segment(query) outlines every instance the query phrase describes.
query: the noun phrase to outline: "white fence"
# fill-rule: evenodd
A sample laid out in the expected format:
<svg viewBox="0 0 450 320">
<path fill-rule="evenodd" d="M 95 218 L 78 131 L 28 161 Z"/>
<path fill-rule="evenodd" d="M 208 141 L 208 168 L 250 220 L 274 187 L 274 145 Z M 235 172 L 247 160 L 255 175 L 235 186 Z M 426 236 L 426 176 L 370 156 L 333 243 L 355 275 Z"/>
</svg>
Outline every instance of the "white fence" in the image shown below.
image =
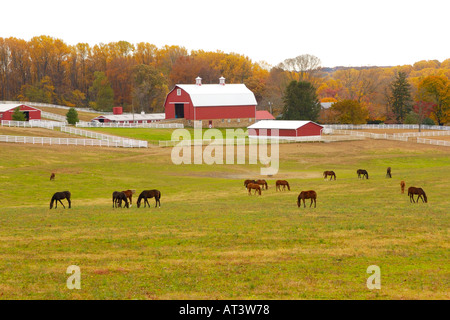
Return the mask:
<svg viewBox="0 0 450 320">
<path fill-rule="evenodd" d="M 420 125 L 414 124 L 370 124 L 359 125 L 343 124 L 333 124 L 331 125 L 323 125 L 324 128 L 336 129 L 345 130 L 353 130 L 376 129 L 409 129 L 418 130 Z M 426 130 L 450 130 L 450 126 L 439 126 L 421 125 L 421 129 Z"/>
<path fill-rule="evenodd" d="M 116 128 L 184 128 L 184 125 L 181 123 L 159 123 L 155 122 L 149 123 L 114 123 L 110 122 L 104 123 L 97 122 L 93 123 L 94 122 L 87 122 L 81 121 L 77 123 L 76 122 L 76 127 L 93 127 Z"/>
<path fill-rule="evenodd" d="M 58 105 L 43 103 L 36 102 L 22 101 L 0 101 L 0 104 L 22 104 L 29 105 L 37 107 L 45 107 L 63 109 L 67 110 L 71 107 Z M 102 114 L 112 114 L 112 112 L 106 112 L 94 110 L 87 108 L 74 108 L 78 111 L 93 113 Z"/>
<path fill-rule="evenodd" d="M 118 144 L 123 147 L 129 147 L 148 148 L 148 142 L 141 140 L 137 140 L 126 138 L 109 135 L 104 134 L 91 131 L 84 130 L 70 127 L 65 127 L 61 127 L 61 131 L 66 133 L 79 135 L 104 141 L 107 141 L 113 144 Z"/>
<path fill-rule="evenodd" d="M 116 147 L 132 147 L 120 141 L 113 141 L 93 139 L 86 139 L 64 138 L 38 137 L 26 136 L 20 136 L 0 135 L 0 142 L 24 143 L 25 144 L 34 144 L 65 145 L 88 146 L 93 146 Z"/>
<path fill-rule="evenodd" d="M 450 141 L 440 140 L 431 139 L 417 138 L 417 143 L 427 144 L 434 145 L 445 146 L 449 146 L 450 148 Z"/>
<path fill-rule="evenodd" d="M 14 127 L 27 127 L 31 128 L 36 127 L 50 129 L 52 129 L 56 127 L 60 127 L 65 125 L 65 123 L 54 121 L 37 120 L 23 121 L 16 121 L 2 120 L 1 122 L 1 126 Z"/>
<path fill-rule="evenodd" d="M 62 122 L 67 123 L 67 118 L 64 116 L 52 113 L 41 111 L 41 117 L 58 121 Z"/>
<path fill-rule="evenodd" d="M 361 132 L 345 130 L 333 129 L 333 133 L 349 135 L 359 137 L 363 137 L 373 139 L 397 140 L 400 141 L 408 141 L 408 137 L 407 136 L 390 134 L 383 133 L 385 134 L 379 134 L 367 132 Z"/>
</svg>

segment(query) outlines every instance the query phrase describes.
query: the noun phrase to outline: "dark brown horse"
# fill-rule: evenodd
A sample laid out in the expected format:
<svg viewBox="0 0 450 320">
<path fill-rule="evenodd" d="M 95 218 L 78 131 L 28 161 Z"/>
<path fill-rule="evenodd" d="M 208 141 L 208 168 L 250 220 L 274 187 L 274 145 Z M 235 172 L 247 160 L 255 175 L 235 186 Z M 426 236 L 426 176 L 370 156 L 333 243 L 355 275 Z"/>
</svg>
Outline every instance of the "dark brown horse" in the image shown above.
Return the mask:
<svg viewBox="0 0 450 320">
<path fill-rule="evenodd" d="M 248 179 L 244 181 L 244 185 L 246 189 L 248 187 L 246 186 L 250 183 L 256 183 L 256 180 L 252 180 Z"/>
<path fill-rule="evenodd" d="M 333 176 L 335 181 L 336 179 L 336 175 L 334 171 L 324 171 L 323 175 L 325 180 L 328 176 L 330 176 L 330 180 L 332 180 Z"/>
<path fill-rule="evenodd" d="M 369 176 L 367 171 L 363 169 L 358 169 L 357 172 L 359 180 L 362 177 L 363 180 L 365 176 L 367 180 L 368 178 L 369 180 Z"/>
<path fill-rule="evenodd" d="M 387 170 L 386 177 L 391 178 L 392 178 L 391 171 L 391 167 L 388 167 Z"/>
<path fill-rule="evenodd" d="M 405 182 L 403 181 L 400 182 L 401 189 L 401 193 L 404 194 L 405 186 Z"/>
<path fill-rule="evenodd" d="M 161 192 L 158 190 L 154 189 L 152 190 L 145 190 L 141 192 L 138 198 L 137 202 L 137 206 L 139 209 L 141 201 L 143 198 L 144 200 L 144 208 L 145 208 L 147 203 L 150 208 L 150 205 L 148 201 L 149 198 L 155 198 L 155 207 L 157 207 L 159 203 L 159 207 L 161 207 L 160 200 L 161 196 Z"/>
<path fill-rule="evenodd" d="M 298 207 L 302 206 L 301 205 L 301 201 L 303 200 L 304 207 L 306 207 L 305 200 L 306 199 L 311 199 L 311 203 L 310 206 L 311 208 L 313 201 L 314 203 L 314 207 L 316 207 L 316 204 L 317 194 L 314 190 L 311 190 L 307 191 L 303 191 L 299 194 L 297 202 Z"/>
<path fill-rule="evenodd" d="M 132 204 L 132 195 L 135 194 L 135 190 L 124 190 L 126 191 L 122 191 L 126 196 L 129 200 L 129 205 L 131 208 Z"/>
<path fill-rule="evenodd" d="M 414 195 L 418 195 L 417 200 L 417 204 L 418 202 L 420 197 L 424 203 L 427 203 L 427 197 L 423 189 L 422 188 L 410 187 L 408 189 L 408 195 L 410 198 L 410 202 L 415 203 L 414 199 Z"/>
<path fill-rule="evenodd" d="M 256 184 L 259 184 L 260 185 L 262 190 L 266 189 L 266 190 L 268 189 L 268 185 L 266 181 L 267 180 L 256 180 Z"/>
<path fill-rule="evenodd" d="M 122 207 L 122 203 L 124 200 L 125 204 L 125 208 L 129 208 L 128 198 L 124 192 L 114 191 L 112 195 L 113 207 L 114 208 Z"/>
<path fill-rule="evenodd" d="M 50 180 L 50 181 L 55 180 L 55 173 L 51 173 Z"/>
<path fill-rule="evenodd" d="M 62 192 L 57 192 L 52 196 L 50 204 L 50 209 L 54 208 L 53 207 L 53 203 L 55 203 L 55 210 L 57 207 L 57 202 L 59 201 L 64 208 L 65 208 L 64 204 L 60 200 L 67 199 L 69 207 L 70 209 L 71 207 L 71 193 L 68 191 L 64 191 Z"/>
<path fill-rule="evenodd" d="M 258 192 L 260 196 L 261 194 L 261 185 L 256 183 L 249 183 L 248 185 L 247 183 L 248 195 L 251 195 L 251 191 L 254 190 L 255 190 L 255 194 L 254 192 L 255 196 L 257 191 Z"/>
<path fill-rule="evenodd" d="M 276 183 L 276 191 L 281 191 L 281 187 L 282 185 L 284 191 L 286 187 L 287 187 L 290 192 L 290 187 L 288 181 L 284 180 L 277 180 Z"/>
</svg>

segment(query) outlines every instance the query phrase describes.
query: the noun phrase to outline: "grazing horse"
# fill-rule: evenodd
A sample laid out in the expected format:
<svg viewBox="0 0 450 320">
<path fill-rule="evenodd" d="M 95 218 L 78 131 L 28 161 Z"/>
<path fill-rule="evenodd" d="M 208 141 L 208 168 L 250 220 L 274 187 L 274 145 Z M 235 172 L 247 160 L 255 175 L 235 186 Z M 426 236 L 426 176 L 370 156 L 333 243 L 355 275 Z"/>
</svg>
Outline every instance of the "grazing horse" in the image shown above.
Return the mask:
<svg viewBox="0 0 450 320">
<path fill-rule="evenodd" d="M 244 185 L 246 189 L 248 187 L 246 186 L 250 183 L 256 183 L 256 180 L 252 180 L 248 179 L 244 181 Z"/>
<path fill-rule="evenodd" d="M 54 208 L 53 207 L 53 203 L 55 203 L 55 210 L 57 207 L 57 202 L 59 201 L 64 208 L 65 208 L 64 204 L 60 200 L 67 199 L 69 207 L 70 209 L 71 207 L 71 202 L 70 197 L 71 199 L 71 193 L 68 191 L 64 191 L 62 192 L 57 192 L 52 196 L 50 204 L 50 209 Z"/>
<path fill-rule="evenodd" d="M 405 182 L 403 181 L 400 182 L 401 189 L 401 193 L 404 194 L 405 186 Z"/>
<path fill-rule="evenodd" d="M 124 192 L 114 191 L 112 196 L 113 204 L 113 208 L 116 207 L 114 208 L 122 207 L 122 201 L 126 202 L 125 203 L 125 207 L 128 208 L 129 208 L 128 198 Z"/>
<path fill-rule="evenodd" d="M 257 180 L 256 183 L 257 184 L 261 185 L 262 190 L 264 190 L 265 187 L 266 191 L 268 189 L 268 185 L 266 181 L 267 180 Z"/>
<path fill-rule="evenodd" d="M 362 177 L 363 180 L 365 176 L 367 180 L 368 179 L 369 179 L 368 173 L 367 171 L 362 169 L 358 169 L 357 172 L 359 180 Z"/>
<path fill-rule="evenodd" d="M 249 183 L 247 186 L 248 191 L 248 195 L 251 195 L 251 190 L 253 189 L 255 190 L 255 194 L 254 192 L 255 196 L 257 191 L 258 192 L 260 196 L 261 194 L 261 188 L 260 184 L 254 183 Z"/>
<path fill-rule="evenodd" d="M 155 198 L 155 206 L 156 208 L 159 203 L 159 207 L 161 207 L 160 200 L 161 196 L 161 192 L 158 190 L 155 189 L 151 190 L 146 190 L 142 191 L 138 198 L 137 202 L 137 206 L 139 209 L 141 201 L 143 198 L 144 200 L 144 207 L 145 209 L 147 203 L 150 208 L 150 205 L 148 201 L 149 198 Z"/>
<path fill-rule="evenodd" d="M 50 181 L 55 180 L 55 173 L 51 173 L 50 180 Z"/>
<path fill-rule="evenodd" d="M 332 180 L 333 176 L 335 181 L 336 179 L 336 175 L 334 171 L 324 171 L 323 175 L 325 180 L 328 176 L 330 176 L 330 180 Z"/>
<path fill-rule="evenodd" d="M 307 191 L 303 191 L 299 194 L 297 202 L 298 207 L 301 207 L 301 202 L 303 199 L 304 207 L 306 207 L 305 200 L 306 199 L 311 199 L 311 203 L 310 206 L 311 208 L 313 201 L 314 203 L 314 207 L 316 207 L 316 204 L 317 194 L 314 190 L 311 190 Z"/>
<path fill-rule="evenodd" d="M 387 170 L 386 177 L 392 178 L 391 171 L 391 167 L 388 167 Z"/>
<path fill-rule="evenodd" d="M 129 205 L 131 208 L 132 204 L 132 195 L 135 194 L 135 190 L 124 190 L 126 191 L 122 191 L 126 196 L 129 200 Z"/>
<path fill-rule="evenodd" d="M 423 189 L 422 188 L 410 187 L 408 189 L 408 195 L 410 198 L 410 202 L 415 203 L 414 199 L 414 195 L 418 195 L 417 202 L 418 203 L 420 197 L 424 203 L 427 203 L 427 197 Z"/>
<path fill-rule="evenodd" d="M 287 185 L 287 187 L 290 192 L 290 187 L 288 181 L 284 180 L 277 180 L 276 183 L 276 191 L 281 191 L 281 185 L 283 188 L 284 191 L 285 189 Z"/>
</svg>

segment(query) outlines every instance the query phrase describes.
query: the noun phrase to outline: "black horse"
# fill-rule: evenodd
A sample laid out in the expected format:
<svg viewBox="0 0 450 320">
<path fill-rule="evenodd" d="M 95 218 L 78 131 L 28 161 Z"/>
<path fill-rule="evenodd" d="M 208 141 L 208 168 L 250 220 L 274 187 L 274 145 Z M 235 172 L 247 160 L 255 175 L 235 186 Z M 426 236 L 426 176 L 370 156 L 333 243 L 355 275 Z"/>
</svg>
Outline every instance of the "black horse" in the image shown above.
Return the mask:
<svg viewBox="0 0 450 320">
<path fill-rule="evenodd" d="M 361 176 L 363 180 L 365 176 L 367 180 L 368 178 L 369 180 L 369 176 L 367 171 L 363 169 L 359 169 L 357 170 L 358 178 L 361 178 Z"/>
<path fill-rule="evenodd" d="M 55 203 L 55 210 L 57 207 L 57 202 L 59 201 L 64 208 L 65 208 L 64 204 L 60 201 L 63 199 L 67 199 L 69 207 L 70 209 L 71 207 L 71 202 L 70 197 L 71 199 L 71 193 L 68 191 L 64 191 L 62 192 L 57 192 L 52 196 L 50 204 L 50 209 L 54 208 L 53 207 L 53 203 Z"/>
<path fill-rule="evenodd" d="M 388 178 L 392 178 L 391 169 L 391 167 L 388 167 L 387 170 L 386 177 Z"/>
<path fill-rule="evenodd" d="M 158 190 L 154 189 L 152 190 L 145 190 L 141 192 L 138 198 L 137 202 L 137 206 L 139 209 L 141 201 L 143 198 L 144 200 L 144 208 L 145 208 L 147 203 L 150 208 L 150 205 L 148 201 L 149 198 L 155 198 L 155 207 L 157 207 L 159 203 L 159 207 L 161 207 L 160 200 L 161 196 L 161 192 Z"/>
<path fill-rule="evenodd" d="M 114 191 L 112 196 L 113 204 L 113 208 L 116 207 L 122 207 L 122 201 L 125 201 L 125 207 L 128 208 L 129 208 L 128 198 L 124 192 Z"/>
</svg>

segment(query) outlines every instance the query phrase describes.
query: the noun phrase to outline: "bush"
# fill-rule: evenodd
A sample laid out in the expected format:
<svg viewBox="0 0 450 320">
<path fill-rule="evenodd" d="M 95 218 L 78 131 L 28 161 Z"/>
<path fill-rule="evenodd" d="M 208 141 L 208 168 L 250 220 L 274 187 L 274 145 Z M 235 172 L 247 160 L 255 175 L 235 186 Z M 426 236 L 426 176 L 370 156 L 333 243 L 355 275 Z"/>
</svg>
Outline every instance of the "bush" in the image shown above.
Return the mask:
<svg viewBox="0 0 450 320">
<path fill-rule="evenodd" d="M 79 122 L 78 115 L 77 111 L 72 107 L 71 107 L 68 112 L 67 111 L 66 118 L 68 123 L 74 125 L 78 122 Z"/>
</svg>

